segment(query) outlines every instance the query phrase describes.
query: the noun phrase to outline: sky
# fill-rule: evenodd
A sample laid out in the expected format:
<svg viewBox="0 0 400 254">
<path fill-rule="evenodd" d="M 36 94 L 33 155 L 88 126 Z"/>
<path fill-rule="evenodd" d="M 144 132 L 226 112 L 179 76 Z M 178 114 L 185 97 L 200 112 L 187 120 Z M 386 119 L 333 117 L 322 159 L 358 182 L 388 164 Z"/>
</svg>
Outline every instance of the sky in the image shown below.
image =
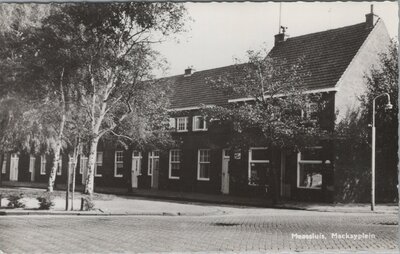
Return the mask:
<svg viewBox="0 0 400 254">
<path fill-rule="evenodd" d="M 273 47 L 274 35 L 278 33 L 279 21 L 279 3 L 266 2 L 262 3 L 251 2 L 239 3 L 217 3 L 185 3 L 188 13 L 192 20 L 186 24 L 188 31 L 174 36 L 174 38 L 170 38 L 155 47 L 168 62 L 169 69 L 165 72 L 158 71 L 154 72 L 157 77 L 183 74 L 185 68 L 192 67 L 196 71 L 204 70 L 235 64 L 235 57 L 245 61 L 247 50 L 252 49 L 256 50 L 264 48 L 269 50 Z M 384 20 L 390 36 L 397 39 L 398 29 L 398 2 L 385 2 L 314 2 L 308 3 L 302 2 L 282 3 L 281 10 L 281 24 L 288 28 L 287 32 L 290 37 L 337 28 L 364 22 L 366 14 L 370 12 L 370 5 L 374 4 L 374 13 Z"/>
</svg>

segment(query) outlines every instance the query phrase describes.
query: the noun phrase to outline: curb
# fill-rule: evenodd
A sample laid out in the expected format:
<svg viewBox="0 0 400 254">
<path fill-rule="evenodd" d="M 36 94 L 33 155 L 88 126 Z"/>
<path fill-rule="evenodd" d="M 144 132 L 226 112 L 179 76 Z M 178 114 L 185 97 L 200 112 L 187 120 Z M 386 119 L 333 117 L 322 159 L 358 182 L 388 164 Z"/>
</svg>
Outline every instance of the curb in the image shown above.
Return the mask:
<svg viewBox="0 0 400 254">
<path fill-rule="evenodd" d="M 100 212 L 96 212 L 86 211 L 88 212 L 80 211 L 69 211 L 71 212 L 63 211 L 32 211 L 26 210 L 8 211 L 0 210 L 0 216 L 18 216 L 39 215 L 62 216 L 172 216 L 207 216 L 227 214 L 225 211 L 218 211 L 207 213 L 195 213 L 173 212 L 130 212 L 122 213 Z"/>
</svg>

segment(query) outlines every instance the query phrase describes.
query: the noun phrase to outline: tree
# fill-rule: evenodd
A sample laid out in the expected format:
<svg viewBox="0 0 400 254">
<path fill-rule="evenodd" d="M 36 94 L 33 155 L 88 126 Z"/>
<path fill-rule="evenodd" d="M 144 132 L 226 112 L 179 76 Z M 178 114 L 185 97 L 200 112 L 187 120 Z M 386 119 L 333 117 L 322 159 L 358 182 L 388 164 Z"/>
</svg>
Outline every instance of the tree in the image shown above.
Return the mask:
<svg viewBox="0 0 400 254">
<path fill-rule="evenodd" d="M 372 123 L 372 102 L 375 97 L 383 93 L 389 93 L 393 108 L 390 110 L 384 110 L 387 103 L 386 98 L 381 98 L 376 101 L 376 161 L 377 185 L 380 186 L 377 190 L 377 197 L 383 199 L 385 197 L 392 200 L 395 193 L 397 182 L 398 148 L 398 91 L 398 75 L 398 44 L 392 41 L 386 52 L 380 53 L 380 61 L 378 65 L 372 67 L 369 73 L 366 74 L 365 79 L 367 90 L 366 94 L 361 98 L 364 122 Z M 364 129 L 368 129 L 367 125 L 365 125 Z M 368 143 L 372 139 L 368 137 Z M 368 134 L 371 130 L 366 130 Z"/>
<path fill-rule="evenodd" d="M 202 113 L 209 118 L 217 118 L 223 121 L 227 121 L 233 123 L 233 146 L 244 147 L 258 146 L 268 147 L 272 154 L 272 158 L 277 158 L 276 152 L 285 149 L 298 150 L 313 143 L 319 142 L 319 138 L 323 133 L 317 124 L 301 114 L 306 111 L 307 105 L 311 100 L 320 100 L 319 96 L 304 94 L 304 78 L 309 74 L 303 69 L 304 61 L 300 59 L 293 63 L 289 63 L 283 59 L 269 57 L 264 51 L 248 51 L 248 62 L 243 64 L 235 64 L 233 71 L 207 81 L 211 86 L 224 92 L 234 98 L 240 97 L 250 98 L 244 102 L 232 103 L 227 106 L 216 106 L 204 108 Z M 276 201 L 278 197 L 278 172 L 279 166 L 272 160 L 272 189 L 272 198 Z"/>
<path fill-rule="evenodd" d="M 63 31 L 62 36 L 68 40 L 68 47 L 79 60 L 79 69 L 77 83 L 80 94 L 80 103 L 89 120 L 88 128 L 90 137 L 88 167 L 85 192 L 89 194 L 93 194 L 95 160 L 99 139 L 106 135 L 113 135 L 119 137 L 129 137 L 127 131 L 120 126 L 138 127 L 127 123 L 130 121 L 147 118 L 145 114 L 146 109 L 155 109 L 160 102 L 156 100 L 143 100 L 152 92 L 156 92 L 162 100 L 166 96 L 165 87 L 155 82 L 142 82 L 152 78 L 150 71 L 156 59 L 156 53 L 151 48 L 151 44 L 159 40 L 153 35 L 165 36 L 181 31 L 183 27 L 183 17 L 186 11 L 182 5 L 167 3 L 113 3 L 111 4 L 71 4 L 62 6 L 61 11 L 49 16 L 45 23 L 49 25 L 50 31 Z M 143 129 L 147 131 L 161 125 L 152 125 L 147 123 Z"/>
</svg>

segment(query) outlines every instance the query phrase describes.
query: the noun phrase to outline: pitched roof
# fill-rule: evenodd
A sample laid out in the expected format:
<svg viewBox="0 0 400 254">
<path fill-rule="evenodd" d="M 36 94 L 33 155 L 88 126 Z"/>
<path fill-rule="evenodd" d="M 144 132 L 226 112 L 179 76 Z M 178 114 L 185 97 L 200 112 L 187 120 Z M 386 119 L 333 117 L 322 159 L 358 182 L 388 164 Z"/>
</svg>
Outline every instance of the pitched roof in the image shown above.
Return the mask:
<svg viewBox="0 0 400 254">
<path fill-rule="evenodd" d="M 306 89 L 317 89 L 330 88 L 334 87 L 366 39 L 372 29 L 367 29 L 365 23 L 361 23 L 355 25 L 289 38 L 285 41 L 277 45 L 270 51 L 269 56 L 284 59 L 289 63 L 296 61 L 300 57 L 304 57 L 304 70 L 311 74 L 305 80 Z M 171 109 L 178 108 L 195 107 L 204 104 L 220 105 L 228 103 L 228 99 L 232 99 L 220 91 L 213 89 L 205 82 L 207 77 L 217 77 L 234 71 L 234 65 L 224 67 L 196 72 L 189 76 L 180 75 L 167 78 L 172 84 L 172 88 Z"/>
</svg>

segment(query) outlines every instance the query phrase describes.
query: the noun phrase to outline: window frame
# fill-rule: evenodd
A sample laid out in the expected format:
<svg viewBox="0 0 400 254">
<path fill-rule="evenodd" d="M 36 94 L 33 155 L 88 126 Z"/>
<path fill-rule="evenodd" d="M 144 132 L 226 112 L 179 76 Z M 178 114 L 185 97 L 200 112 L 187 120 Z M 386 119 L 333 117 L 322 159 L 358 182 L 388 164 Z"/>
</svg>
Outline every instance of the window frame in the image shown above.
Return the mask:
<svg viewBox="0 0 400 254">
<path fill-rule="evenodd" d="M 208 178 L 202 177 L 200 177 L 200 172 L 201 164 L 209 164 L 211 168 L 211 149 L 198 149 L 198 153 L 197 170 L 197 180 L 200 181 L 210 181 L 210 172 L 208 172 Z M 208 151 L 208 155 L 209 161 L 207 162 L 202 162 L 200 161 L 201 155 L 201 151 Z M 210 168 L 209 169 L 210 171 Z"/>
<path fill-rule="evenodd" d="M 176 120 L 176 132 L 188 132 L 188 117 L 177 117 Z M 184 119 L 184 123 L 185 129 L 181 130 L 179 128 L 179 121 L 181 120 Z"/>
<path fill-rule="evenodd" d="M 148 152 L 148 161 L 147 174 L 148 176 L 152 176 L 154 171 L 154 159 L 158 159 L 159 161 L 157 162 L 160 162 L 160 151 L 158 150 L 155 150 Z M 159 155 L 155 155 L 156 151 L 158 154 Z M 152 163 L 149 162 L 151 161 Z"/>
<path fill-rule="evenodd" d="M 46 155 L 41 155 L 40 158 L 40 175 L 46 175 L 46 168 L 47 162 Z"/>
<path fill-rule="evenodd" d="M 180 175 L 178 176 L 172 176 L 172 164 L 179 164 L 179 173 L 182 173 L 181 172 L 181 166 L 182 150 L 180 149 L 171 149 L 169 153 L 169 175 L 168 173 L 169 179 L 180 179 Z M 179 161 L 172 161 L 172 152 L 179 152 Z"/>
<path fill-rule="evenodd" d="M 114 177 L 118 177 L 119 178 L 123 177 L 123 174 L 117 174 L 117 167 L 118 169 L 117 165 L 119 164 L 122 164 L 122 169 L 124 166 L 124 162 L 123 164 L 124 157 L 123 152 L 125 152 L 121 150 L 117 150 L 116 152 L 115 150 L 114 157 Z M 122 158 L 122 162 L 121 160 L 118 160 L 118 153 L 120 153 L 120 157 Z"/>
<path fill-rule="evenodd" d="M 206 131 L 208 130 L 207 123 L 206 119 L 200 115 L 195 115 L 197 116 L 193 116 L 192 121 L 192 130 L 195 131 Z M 196 125 L 196 120 L 198 119 L 202 119 L 203 123 L 203 127 L 202 129 L 198 129 Z"/>
<path fill-rule="evenodd" d="M 102 174 L 98 174 L 98 167 L 103 167 L 101 166 L 103 166 L 103 151 L 97 151 L 96 154 L 96 159 L 95 163 L 94 176 L 97 177 L 102 177 Z M 99 156 L 100 153 L 101 155 L 101 165 L 99 166 L 99 164 L 100 164 L 98 160 Z"/>
<path fill-rule="evenodd" d="M 251 186 L 261 186 L 258 184 L 251 183 L 250 179 L 251 173 L 251 164 L 254 163 L 265 163 L 269 164 L 270 162 L 270 160 L 253 160 L 252 157 L 252 151 L 255 150 L 266 150 L 267 153 L 268 151 L 268 147 L 250 147 L 248 153 L 248 185 Z"/>
<path fill-rule="evenodd" d="M 320 160 L 302 160 L 301 157 L 301 152 L 300 150 L 297 154 L 297 161 L 296 166 L 297 164 L 297 171 L 296 169 L 297 174 L 296 179 L 296 188 L 301 189 L 307 189 L 320 190 L 322 189 L 322 185 L 321 187 L 310 187 L 300 186 L 300 176 L 301 164 L 322 164 L 324 163 L 322 159 Z M 322 151 L 323 147 L 321 146 L 315 146 L 313 147 L 308 147 L 305 149 L 321 149 Z M 330 164 L 330 161 L 328 160 L 324 162 L 326 163 L 324 164 Z M 321 174 L 322 182 L 323 184 L 323 175 L 321 170 Z"/>
</svg>

